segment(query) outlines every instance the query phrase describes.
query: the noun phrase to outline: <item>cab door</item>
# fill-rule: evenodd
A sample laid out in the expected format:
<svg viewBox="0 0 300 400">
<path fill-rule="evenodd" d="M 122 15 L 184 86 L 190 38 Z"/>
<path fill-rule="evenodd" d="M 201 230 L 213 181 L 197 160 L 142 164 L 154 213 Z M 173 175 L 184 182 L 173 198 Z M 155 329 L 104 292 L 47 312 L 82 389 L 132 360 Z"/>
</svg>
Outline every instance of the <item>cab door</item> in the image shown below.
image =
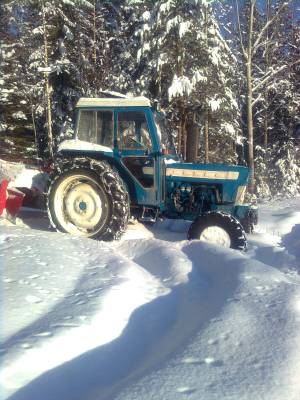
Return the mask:
<svg viewBox="0 0 300 400">
<path fill-rule="evenodd" d="M 150 117 L 145 109 L 120 109 L 116 110 L 115 116 L 116 138 L 115 144 L 119 161 L 127 176 L 126 180 L 131 196 L 131 200 L 133 204 L 155 206 L 159 205 L 159 178 L 158 174 L 159 162 L 156 150 L 157 145 L 155 142 L 154 135 L 151 135 L 151 129 L 152 129 Z"/>
</svg>

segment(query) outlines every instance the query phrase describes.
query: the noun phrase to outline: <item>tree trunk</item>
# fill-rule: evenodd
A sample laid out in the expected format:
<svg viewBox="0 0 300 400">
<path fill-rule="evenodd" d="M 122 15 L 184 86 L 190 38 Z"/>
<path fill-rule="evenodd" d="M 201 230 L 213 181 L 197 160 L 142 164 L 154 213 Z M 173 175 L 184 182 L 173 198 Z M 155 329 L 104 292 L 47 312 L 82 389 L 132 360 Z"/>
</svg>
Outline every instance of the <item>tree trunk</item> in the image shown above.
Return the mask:
<svg viewBox="0 0 300 400">
<path fill-rule="evenodd" d="M 208 108 L 205 112 L 204 121 L 204 141 L 205 149 L 204 147 L 205 153 L 205 163 L 209 163 L 209 112 Z M 205 44 L 207 50 L 208 48 L 208 17 L 207 8 L 205 5 L 204 10 L 205 32 Z M 205 96 L 207 100 L 207 93 L 205 93 Z"/>
<path fill-rule="evenodd" d="M 50 90 L 49 79 L 49 72 L 45 72 L 45 89 L 47 105 L 47 117 L 48 139 L 48 146 L 50 158 L 53 158 L 53 142 L 52 127 L 51 104 Z M 43 27 L 44 49 L 44 60 L 45 68 L 48 68 L 48 43 L 47 38 L 46 23 L 45 12 L 44 3 L 42 3 L 42 13 Z"/>
<path fill-rule="evenodd" d="M 252 102 L 253 98 L 252 91 L 252 76 L 251 74 L 252 70 L 251 66 L 251 62 L 248 61 L 247 66 L 247 120 L 248 142 L 248 165 L 250 169 L 249 190 L 252 194 L 254 191 L 254 182 L 255 184 L 254 177 L 254 168 L 253 135 L 253 117 Z"/>
<path fill-rule="evenodd" d="M 186 156 L 186 142 L 187 138 L 186 131 L 186 116 L 187 110 L 182 100 L 179 100 L 178 103 L 179 122 L 178 133 L 178 144 L 177 148 L 178 154 L 182 155 L 183 160 L 185 160 Z"/>
<path fill-rule="evenodd" d="M 183 98 L 182 98 L 178 100 L 179 122 L 178 143 L 178 154 L 182 154 L 183 159 L 185 159 L 185 120 L 185 113 L 186 111 Z M 178 77 L 182 77 L 183 75 L 183 69 L 182 56 L 181 56 L 183 51 L 180 45 L 180 42 L 179 37 L 176 44 L 176 50 L 177 58 L 176 56 L 177 61 L 176 66 L 176 73 Z"/>
<path fill-rule="evenodd" d="M 186 161 L 187 151 L 187 129 L 186 124 L 187 120 L 186 109 L 184 109 L 182 120 L 182 130 L 183 148 L 183 160 Z"/>
<path fill-rule="evenodd" d="M 94 66 L 94 72 L 96 75 L 96 63 L 97 59 L 96 50 L 96 1 L 94 1 L 93 10 L 93 55 L 92 55 Z"/>
<path fill-rule="evenodd" d="M 177 150 L 177 151 L 179 155 L 181 154 L 182 146 L 181 147 L 182 143 L 182 105 L 180 100 L 178 103 L 179 120 L 178 133 Z"/>
<path fill-rule="evenodd" d="M 205 163 L 209 163 L 209 113 L 208 109 L 205 113 L 204 130 L 204 134 L 205 152 Z"/>
<path fill-rule="evenodd" d="M 268 147 L 268 108 L 266 105 L 265 109 L 264 124 L 264 143 L 265 157 L 266 159 Z"/>
<path fill-rule="evenodd" d="M 265 160 L 267 158 L 268 142 L 268 125 L 269 121 L 268 116 L 269 110 L 269 106 L 268 102 L 269 102 L 268 94 L 268 90 L 266 90 L 266 102 L 264 116 L 264 134 L 263 138 L 264 144 L 264 148 L 265 152 L 264 156 Z M 266 60 L 266 70 L 268 70 L 270 64 L 269 51 L 269 47 L 270 43 L 269 38 L 269 29 L 267 29 L 266 34 L 265 56 Z M 267 0 L 266 6 L 266 10 L 267 22 L 268 23 L 271 17 L 271 5 L 270 0 Z"/>
<path fill-rule="evenodd" d="M 252 42 L 253 30 L 254 12 L 255 0 L 251 0 L 250 12 L 249 19 L 248 40 L 247 63 L 246 68 L 247 90 L 247 120 L 248 142 L 248 165 L 250 169 L 249 189 L 250 193 L 254 192 L 255 179 L 254 162 L 254 156 L 253 133 L 253 110 L 252 106 L 253 98 L 252 75 Z"/>
<path fill-rule="evenodd" d="M 177 151 L 180 156 L 181 152 L 181 140 L 182 126 L 180 121 L 180 124 L 178 128 L 178 136 L 177 147 Z"/>
<path fill-rule="evenodd" d="M 97 71 L 97 67 L 96 69 L 97 64 L 97 60 L 96 41 L 96 0 L 94 0 L 93 9 L 93 14 L 92 12 L 93 20 L 93 29 L 92 27 L 93 33 L 93 44 L 92 57 L 94 66 L 93 75 L 94 81 L 94 85 L 93 89 L 94 95 L 97 95 L 98 91 L 98 84 L 97 73 L 100 73 L 100 71 Z"/>
<path fill-rule="evenodd" d="M 193 113 L 192 117 L 188 118 L 187 129 L 187 136 L 186 157 L 186 161 L 189 162 L 193 163 L 197 161 L 198 152 L 199 144 L 199 129 L 196 123 L 196 115 L 197 114 Z"/>
<path fill-rule="evenodd" d="M 36 149 L 38 149 L 38 146 L 37 133 L 35 120 L 34 111 L 32 100 L 30 98 L 31 112 L 32 124 L 34 133 L 34 137 Z"/>
</svg>

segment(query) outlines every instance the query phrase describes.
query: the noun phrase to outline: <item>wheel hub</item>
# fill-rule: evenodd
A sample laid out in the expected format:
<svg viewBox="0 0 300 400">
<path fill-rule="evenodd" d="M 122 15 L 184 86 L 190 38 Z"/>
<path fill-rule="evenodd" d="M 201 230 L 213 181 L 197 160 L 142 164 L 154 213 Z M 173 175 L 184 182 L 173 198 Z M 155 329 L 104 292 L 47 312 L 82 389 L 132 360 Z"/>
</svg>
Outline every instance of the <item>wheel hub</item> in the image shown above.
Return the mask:
<svg viewBox="0 0 300 400">
<path fill-rule="evenodd" d="M 82 201 L 79 203 L 79 207 L 81 211 L 85 211 L 87 208 L 87 206 L 85 202 L 83 201 Z"/>
<path fill-rule="evenodd" d="M 231 247 L 231 240 L 229 235 L 226 230 L 218 226 L 209 226 L 204 229 L 201 233 L 199 238 L 200 240 L 208 243 L 215 244 L 222 247 L 229 248 Z"/>
<path fill-rule="evenodd" d="M 102 203 L 100 198 L 98 194 L 94 188 L 90 184 L 78 182 L 69 189 L 65 196 L 64 203 L 65 211 L 68 216 L 70 221 L 75 225 L 85 229 L 91 229 L 97 224 L 101 217 L 102 213 Z"/>
</svg>

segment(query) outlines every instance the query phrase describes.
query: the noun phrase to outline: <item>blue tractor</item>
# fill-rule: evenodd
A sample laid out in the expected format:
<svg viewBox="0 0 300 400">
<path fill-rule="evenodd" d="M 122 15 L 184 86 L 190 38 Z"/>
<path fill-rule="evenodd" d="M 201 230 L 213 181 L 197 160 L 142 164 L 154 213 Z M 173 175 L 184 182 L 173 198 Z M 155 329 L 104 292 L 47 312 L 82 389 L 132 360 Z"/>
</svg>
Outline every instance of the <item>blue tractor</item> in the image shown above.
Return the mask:
<svg viewBox="0 0 300 400">
<path fill-rule="evenodd" d="M 160 217 L 192 221 L 187 235 L 189 239 L 197 239 L 227 247 L 244 250 L 246 246 L 245 231 L 250 233 L 257 220 L 257 212 L 255 208 L 243 203 L 250 169 L 245 167 L 219 164 L 195 164 L 183 163 L 176 154 L 166 130 L 166 125 L 161 114 L 151 108 L 150 101 L 143 97 L 127 98 L 112 97 L 108 98 L 82 98 L 77 102 L 74 139 L 63 141 L 59 146 L 57 155 L 49 181 L 47 201 L 48 213 L 52 224 L 57 230 L 77 235 L 104 240 L 111 240 L 119 237 L 125 230 L 130 216 L 137 218 L 141 221 L 154 223 Z"/>
</svg>

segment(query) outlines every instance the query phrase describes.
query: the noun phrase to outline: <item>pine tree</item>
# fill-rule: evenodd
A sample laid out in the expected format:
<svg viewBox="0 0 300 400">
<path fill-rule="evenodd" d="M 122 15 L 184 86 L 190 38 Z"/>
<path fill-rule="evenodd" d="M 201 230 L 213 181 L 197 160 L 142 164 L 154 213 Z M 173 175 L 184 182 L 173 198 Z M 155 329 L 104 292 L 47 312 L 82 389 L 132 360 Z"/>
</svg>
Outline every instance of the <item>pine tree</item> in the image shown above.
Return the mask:
<svg viewBox="0 0 300 400">
<path fill-rule="evenodd" d="M 141 45 L 137 55 L 140 68 L 140 82 L 146 94 L 150 93 L 151 98 L 157 100 L 163 109 L 173 114 L 172 122 L 178 129 L 177 143 L 179 152 L 186 158 L 187 152 L 187 142 L 196 130 L 192 128 L 187 136 L 187 127 L 201 124 L 205 133 L 205 157 L 208 162 L 208 153 L 213 150 L 208 147 L 208 132 L 210 132 L 212 147 L 216 147 L 217 135 L 221 141 L 219 149 L 226 147 L 226 155 L 217 150 L 212 153 L 212 160 L 228 160 L 232 161 L 235 157 L 235 141 L 239 128 L 237 115 L 238 107 L 233 89 L 235 60 L 228 46 L 222 37 L 211 6 L 206 1 L 177 1 L 159 1 L 153 11 L 145 10 L 142 15 L 143 23 L 139 30 Z"/>
<path fill-rule="evenodd" d="M 1 72 L 0 87 L 2 110 L 1 114 L 2 118 L 2 131 L 9 133 L 29 133 L 32 129 L 32 98 L 28 90 L 29 84 L 26 67 L 29 54 L 24 48 L 22 40 L 23 30 L 23 24 L 26 17 L 26 11 L 22 5 L 17 5 L 13 2 L 1 5 L 0 8 L 2 25 L 1 26 Z"/>
<path fill-rule="evenodd" d="M 12 61 L 7 62 L 7 70 L 17 71 L 10 79 L 13 85 L 18 86 L 19 93 L 23 93 L 26 98 L 21 109 L 26 109 L 25 116 L 34 115 L 39 138 L 40 152 L 44 153 L 47 147 L 47 136 L 52 129 L 55 140 L 54 144 L 66 136 L 70 131 L 74 106 L 80 96 L 98 96 L 102 90 L 117 89 L 125 91 L 132 85 L 128 73 L 122 73 L 127 58 L 124 43 L 126 39 L 122 37 L 123 31 L 124 5 L 120 4 L 113 5 L 111 1 L 64 0 L 63 2 L 55 0 L 42 1 L 34 0 L 25 0 L 21 2 L 11 2 L 7 14 L 12 13 L 18 16 L 18 39 L 14 33 L 11 42 L 21 50 L 14 56 L 15 64 L 21 68 L 12 69 Z M 3 84 L 10 94 L 10 87 L 7 78 Z M 16 110 L 16 101 L 12 100 L 12 108 Z M 20 80 L 20 69 L 23 74 Z M 32 112 L 28 103 L 32 104 Z M 51 121 L 47 128 L 47 121 Z M 7 116 L 11 115 L 8 109 Z"/>
</svg>

